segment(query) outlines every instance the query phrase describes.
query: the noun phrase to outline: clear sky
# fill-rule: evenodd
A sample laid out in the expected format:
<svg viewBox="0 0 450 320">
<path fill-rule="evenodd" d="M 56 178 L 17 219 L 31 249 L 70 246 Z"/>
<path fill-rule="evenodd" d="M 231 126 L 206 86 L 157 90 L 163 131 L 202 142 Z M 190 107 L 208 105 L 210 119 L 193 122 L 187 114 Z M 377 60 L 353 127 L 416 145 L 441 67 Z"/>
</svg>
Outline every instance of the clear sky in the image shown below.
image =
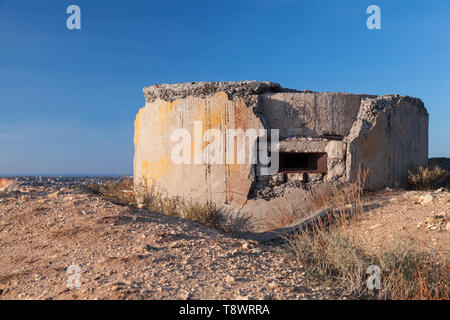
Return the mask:
<svg viewBox="0 0 450 320">
<path fill-rule="evenodd" d="M 424 101 L 430 115 L 429 146 L 430 156 L 450 156 L 450 0 L 416 1 L 387 0 L 383 1 L 345 0 L 341 1 L 309 0 L 252 0 L 158 1 L 42 0 L 38 1 L 0 0 L 0 174 L 131 174 L 133 159 L 133 122 L 138 109 L 145 104 L 142 88 L 158 83 L 171 83 L 191 81 L 218 81 L 261 80 L 279 82 L 283 87 L 321 91 L 343 91 L 355 93 L 387 94 L 394 93 L 419 97 Z M 369 30 L 366 26 L 366 7 L 376 3 L 381 9 L 381 30 Z M 66 29 L 67 7 L 76 3 L 81 9 L 81 30 Z"/>
</svg>

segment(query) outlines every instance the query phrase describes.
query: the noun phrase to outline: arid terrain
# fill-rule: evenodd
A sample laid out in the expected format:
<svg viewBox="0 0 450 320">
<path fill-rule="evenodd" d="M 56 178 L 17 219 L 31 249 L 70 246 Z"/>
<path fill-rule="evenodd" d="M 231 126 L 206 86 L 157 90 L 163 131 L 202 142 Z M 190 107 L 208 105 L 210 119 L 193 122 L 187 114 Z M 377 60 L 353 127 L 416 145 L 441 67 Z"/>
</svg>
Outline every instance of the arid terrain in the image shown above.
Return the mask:
<svg viewBox="0 0 450 320">
<path fill-rule="evenodd" d="M 335 299 L 344 298 L 328 288 L 314 284 L 305 278 L 304 271 L 283 249 L 280 243 L 259 243 L 255 241 L 229 237 L 195 222 L 125 205 L 118 205 L 75 184 L 26 183 L 20 182 L 13 188 L 5 189 L 0 194 L 0 299 Z M 380 207 L 366 213 L 367 217 L 352 225 L 348 232 L 359 233 L 367 240 L 367 245 L 374 247 L 388 245 L 394 240 L 415 242 L 423 249 L 448 258 L 450 243 L 450 193 L 444 189 L 434 191 L 384 191 L 380 196 Z M 70 265 L 79 265 L 81 272 L 81 285 L 79 289 L 69 289 L 66 284 L 69 277 L 67 270 Z"/>
</svg>

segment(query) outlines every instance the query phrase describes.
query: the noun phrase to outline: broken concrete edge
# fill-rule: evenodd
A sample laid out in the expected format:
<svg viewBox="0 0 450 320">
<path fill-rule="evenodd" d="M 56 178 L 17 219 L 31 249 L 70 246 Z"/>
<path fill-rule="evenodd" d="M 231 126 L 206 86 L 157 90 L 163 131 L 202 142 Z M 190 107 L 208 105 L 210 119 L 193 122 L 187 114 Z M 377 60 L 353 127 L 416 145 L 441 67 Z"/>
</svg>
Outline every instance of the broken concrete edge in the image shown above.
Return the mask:
<svg viewBox="0 0 450 320">
<path fill-rule="evenodd" d="M 239 238 L 246 240 L 249 240 L 264 243 L 275 241 L 285 240 L 287 237 L 318 224 L 320 222 L 326 225 L 330 217 L 335 217 L 339 215 L 350 215 L 361 207 L 364 212 L 380 207 L 383 204 L 377 203 L 368 203 L 360 207 L 356 205 L 350 206 L 344 209 L 333 209 L 329 208 L 317 210 L 310 214 L 293 222 L 287 226 L 269 231 L 261 232 L 247 232 L 242 234 Z"/>
<path fill-rule="evenodd" d="M 369 98 L 363 98 L 361 102 L 361 107 L 357 118 L 364 118 L 364 113 L 366 113 L 367 121 L 372 121 L 376 114 L 384 111 L 390 108 L 395 108 L 398 104 L 399 106 L 402 102 L 406 102 L 418 108 L 419 114 L 425 116 L 429 115 L 422 100 L 418 98 L 405 95 L 393 94 L 386 95 L 382 95 Z"/>
<path fill-rule="evenodd" d="M 286 92 L 309 93 L 320 93 L 309 90 L 301 90 L 286 88 L 282 87 L 279 83 L 264 81 L 247 80 L 245 81 L 232 81 L 210 82 L 204 81 L 169 84 L 157 84 L 143 88 L 144 95 L 147 103 L 160 99 L 168 102 L 172 102 L 178 99 L 182 99 L 188 96 L 199 97 L 204 97 L 212 95 L 219 92 L 224 92 L 230 96 L 246 96 L 272 92 L 273 93 Z M 400 99 L 405 99 L 409 102 L 420 107 L 428 115 L 423 102 L 418 98 L 405 95 L 391 94 L 382 95 L 366 94 L 359 94 L 351 93 L 354 95 L 358 95 L 365 99 L 374 99 L 374 104 L 378 110 L 384 109 L 383 100 L 395 100 L 396 103 L 400 103 Z M 351 94 L 347 92 L 331 92 L 325 91 L 321 93 Z"/>
<path fill-rule="evenodd" d="M 248 81 L 235 82 L 231 81 L 227 82 L 194 82 L 170 84 L 158 84 L 148 87 L 142 88 L 147 102 L 152 102 L 158 99 L 170 102 L 190 96 L 199 97 L 205 97 L 222 91 L 229 95 L 244 96 L 259 94 L 267 92 L 297 92 L 297 90 L 286 89 L 281 87 L 280 84 L 266 81 L 256 81 L 246 80 Z"/>
</svg>

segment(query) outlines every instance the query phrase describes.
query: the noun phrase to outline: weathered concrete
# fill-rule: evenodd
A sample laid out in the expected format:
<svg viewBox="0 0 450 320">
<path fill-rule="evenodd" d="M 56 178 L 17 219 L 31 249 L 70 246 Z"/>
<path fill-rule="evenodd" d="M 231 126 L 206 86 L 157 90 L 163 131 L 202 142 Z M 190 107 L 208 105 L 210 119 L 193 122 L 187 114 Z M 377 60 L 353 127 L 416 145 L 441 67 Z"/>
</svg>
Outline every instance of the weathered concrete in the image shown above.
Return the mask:
<svg viewBox="0 0 450 320">
<path fill-rule="evenodd" d="M 359 167 L 370 169 L 366 187 L 374 188 L 407 184 L 407 170 L 427 162 L 428 148 L 428 113 L 420 99 L 396 95 L 380 96 L 356 94 L 301 91 L 282 88 L 278 83 L 246 81 L 241 82 L 202 82 L 170 85 L 166 84 L 143 88 L 147 103 L 139 112 L 135 121 L 135 146 L 134 175 L 136 184 L 156 185 L 170 196 L 178 196 L 195 201 L 209 201 L 224 204 L 246 211 L 263 213 L 281 207 L 291 208 L 300 205 L 306 190 L 325 181 L 351 181 L 356 179 Z M 258 175 L 260 164 L 252 164 L 247 161 L 243 164 L 227 163 L 175 164 L 172 155 L 178 142 L 170 139 L 175 129 L 186 129 L 192 139 L 211 129 L 216 129 L 223 134 L 222 156 L 226 158 L 231 151 L 227 143 L 245 139 L 244 132 L 235 138 L 226 136 L 227 129 L 279 129 L 279 152 L 308 157 L 297 161 L 310 162 L 317 158 L 319 168 L 284 169 L 273 175 L 267 176 Z M 211 146 L 216 138 L 210 138 L 199 145 L 192 141 L 188 146 L 192 156 L 196 150 L 204 151 Z M 201 128 L 195 125 L 201 122 Z M 292 160 L 286 160 L 292 166 Z"/>
<path fill-rule="evenodd" d="M 358 115 L 357 120 L 354 124 L 349 135 L 343 140 L 347 143 L 346 180 L 352 180 L 357 177 L 359 165 L 370 170 L 366 183 L 371 188 L 379 188 L 387 186 L 407 186 L 407 180 L 408 170 L 427 163 L 428 155 L 428 114 L 421 100 L 405 96 L 390 95 L 363 100 Z"/>
</svg>

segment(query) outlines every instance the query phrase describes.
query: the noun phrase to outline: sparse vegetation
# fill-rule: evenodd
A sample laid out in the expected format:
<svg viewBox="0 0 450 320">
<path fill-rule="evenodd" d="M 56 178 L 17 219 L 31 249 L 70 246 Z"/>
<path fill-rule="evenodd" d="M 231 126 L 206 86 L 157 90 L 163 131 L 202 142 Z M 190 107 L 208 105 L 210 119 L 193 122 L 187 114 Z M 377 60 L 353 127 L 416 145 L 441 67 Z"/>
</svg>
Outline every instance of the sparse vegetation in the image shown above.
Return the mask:
<svg viewBox="0 0 450 320">
<path fill-rule="evenodd" d="M 183 206 L 183 203 L 181 199 L 177 197 L 170 197 L 166 195 L 161 189 L 157 188 L 155 184 L 150 184 L 152 185 L 148 188 L 144 185 L 140 185 L 135 189 L 136 204 L 140 207 L 145 208 L 152 211 L 163 213 L 167 215 L 174 216 L 180 216 L 180 213 Z"/>
<path fill-rule="evenodd" d="M 190 203 L 183 205 L 183 217 L 187 219 L 201 223 L 211 228 L 218 230 L 223 233 L 233 235 L 248 231 L 252 228 L 249 219 L 239 212 L 224 208 L 225 207 L 220 207 L 214 204 L 208 204 Z"/>
<path fill-rule="evenodd" d="M 329 218 L 336 218 L 331 216 L 331 212 L 338 212 L 340 217 L 344 217 L 344 213 L 348 214 L 352 217 L 355 212 L 355 205 L 359 211 L 362 211 L 362 206 L 364 191 L 364 187 L 368 171 L 360 168 L 358 172 L 358 176 L 356 181 L 347 183 L 337 182 L 330 183 L 326 189 L 321 189 L 320 192 L 311 193 L 309 197 L 305 202 L 302 207 L 296 208 L 292 207 L 288 210 L 280 208 L 272 213 L 270 217 L 266 223 L 266 227 L 270 230 L 283 227 L 290 224 L 312 212 L 325 209 L 330 212 Z"/>
<path fill-rule="evenodd" d="M 430 190 L 438 188 L 444 185 L 449 177 L 449 172 L 437 165 L 433 165 L 429 166 L 420 166 L 415 170 L 411 171 L 410 169 L 408 172 L 408 180 L 409 184 L 412 189 L 421 190 Z"/>
<path fill-rule="evenodd" d="M 90 190 L 120 204 L 133 205 L 152 211 L 159 212 L 167 215 L 180 217 L 195 221 L 226 234 L 234 235 L 251 230 L 251 224 L 248 218 L 242 213 L 210 203 L 187 202 L 178 197 L 172 197 L 168 196 L 159 188 L 154 183 L 147 187 L 147 183 L 139 186 L 135 188 L 131 179 L 123 177 L 121 180 L 114 182 L 109 182 L 104 185 L 93 185 L 89 186 Z"/>
<path fill-rule="evenodd" d="M 132 204 L 136 202 L 135 195 L 133 191 L 133 183 L 131 179 L 123 176 L 120 180 L 114 181 L 109 181 L 104 184 L 100 184 L 90 183 L 86 188 L 94 193 L 95 193 L 103 196 L 110 199 L 119 204 Z"/>
<path fill-rule="evenodd" d="M 285 248 L 312 280 L 337 288 L 342 294 L 356 298 L 397 299 L 448 299 L 448 260 L 436 261 L 428 254 L 410 246 L 397 244 L 387 249 L 370 254 L 365 249 L 362 240 L 342 232 L 343 225 L 334 226 L 330 228 L 325 228 L 319 224 L 312 229 L 304 230 L 286 239 Z M 368 276 L 366 272 L 370 265 L 378 266 L 381 271 L 381 288 L 370 296 L 366 283 Z"/>
<path fill-rule="evenodd" d="M 304 213 L 303 211 L 296 210 L 296 208 L 292 207 L 288 209 L 279 207 L 269 213 L 269 218 L 263 224 L 264 228 L 268 230 L 272 230 L 280 228 L 287 226 L 291 224 L 300 218 L 301 218 Z"/>
<path fill-rule="evenodd" d="M 293 235 L 286 237 L 284 247 L 289 254 L 311 279 L 325 285 L 337 288 L 342 294 L 356 298 L 397 299 L 448 299 L 448 262 L 446 258 L 438 260 L 426 253 L 418 250 L 411 244 L 395 244 L 387 248 L 377 248 L 371 251 L 367 250 L 367 245 L 362 238 L 346 231 L 351 224 L 364 217 L 364 212 L 361 197 L 363 190 L 363 184 L 358 182 L 351 184 L 347 184 L 340 187 L 336 186 L 324 195 L 316 195 L 317 208 L 333 208 L 326 217 L 320 219 L 309 228 L 304 229 Z M 376 291 L 374 295 L 370 295 L 366 283 L 368 276 L 366 272 L 370 265 L 378 266 L 381 271 L 381 289 Z"/>
</svg>

